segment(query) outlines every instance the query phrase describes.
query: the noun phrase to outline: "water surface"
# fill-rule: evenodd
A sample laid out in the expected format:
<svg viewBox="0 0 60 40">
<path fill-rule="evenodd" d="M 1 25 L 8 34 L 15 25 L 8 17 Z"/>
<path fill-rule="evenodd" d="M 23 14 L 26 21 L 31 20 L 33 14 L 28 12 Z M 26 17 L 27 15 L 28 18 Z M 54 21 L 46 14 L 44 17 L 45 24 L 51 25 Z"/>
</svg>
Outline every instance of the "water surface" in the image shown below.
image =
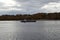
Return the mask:
<svg viewBox="0 0 60 40">
<path fill-rule="evenodd" d="M 0 40 L 60 40 L 60 21 L 42 21 L 32 22 L 28 23 L 30 22 L 26 23 L 22 23 L 19 21 L 0 21 Z"/>
</svg>

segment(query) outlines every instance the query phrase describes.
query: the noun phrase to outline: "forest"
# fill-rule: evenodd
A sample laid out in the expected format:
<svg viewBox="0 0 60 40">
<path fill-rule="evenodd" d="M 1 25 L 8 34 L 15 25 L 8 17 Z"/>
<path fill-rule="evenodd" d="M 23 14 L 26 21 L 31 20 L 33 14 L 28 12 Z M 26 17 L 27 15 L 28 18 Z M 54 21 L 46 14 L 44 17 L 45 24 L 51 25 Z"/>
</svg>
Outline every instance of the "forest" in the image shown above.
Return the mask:
<svg viewBox="0 0 60 40">
<path fill-rule="evenodd" d="M 0 16 L 0 20 L 25 20 L 23 19 L 30 20 L 60 20 L 60 11 L 59 13 L 55 12 L 56 13 L 37 13 L 30 15 L 32 14 L 22 14 L 10 15 L 2 15 Z"/>
</svg>

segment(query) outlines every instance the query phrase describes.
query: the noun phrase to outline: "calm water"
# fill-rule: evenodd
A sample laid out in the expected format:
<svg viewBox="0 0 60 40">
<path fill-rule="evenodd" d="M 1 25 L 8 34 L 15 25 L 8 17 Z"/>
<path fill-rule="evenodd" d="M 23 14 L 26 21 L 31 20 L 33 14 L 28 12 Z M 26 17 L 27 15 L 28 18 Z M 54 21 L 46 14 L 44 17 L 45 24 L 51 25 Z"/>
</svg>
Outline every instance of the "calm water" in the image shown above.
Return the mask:
<svg viewBox="0 0 60 40">
<path fill-rule="evenodd" d="M 60 40 L 60 21 L 38 21 L 35 23 L 22 23 L 19 21 L 0 21 L 0 40 Z"/>
</svg>

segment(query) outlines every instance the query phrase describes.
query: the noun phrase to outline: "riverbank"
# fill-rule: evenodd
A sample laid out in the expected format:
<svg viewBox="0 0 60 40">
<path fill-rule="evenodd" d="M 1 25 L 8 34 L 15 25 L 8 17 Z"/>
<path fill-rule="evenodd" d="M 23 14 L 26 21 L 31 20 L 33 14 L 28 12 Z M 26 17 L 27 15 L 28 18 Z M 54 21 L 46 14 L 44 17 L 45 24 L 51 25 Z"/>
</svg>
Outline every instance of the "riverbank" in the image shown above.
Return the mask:
<svg viewBox="0 0 60 40">
<path fill-rule="evenodd" d="M 60 20 L 60 13 L 38 13 L 34 14 L 30 15 L 32 14 L 23 14 L 22 16 L 22 14 L 10 15 L 2 15 L 0 16 L 0 20 Z"/>
</svg>

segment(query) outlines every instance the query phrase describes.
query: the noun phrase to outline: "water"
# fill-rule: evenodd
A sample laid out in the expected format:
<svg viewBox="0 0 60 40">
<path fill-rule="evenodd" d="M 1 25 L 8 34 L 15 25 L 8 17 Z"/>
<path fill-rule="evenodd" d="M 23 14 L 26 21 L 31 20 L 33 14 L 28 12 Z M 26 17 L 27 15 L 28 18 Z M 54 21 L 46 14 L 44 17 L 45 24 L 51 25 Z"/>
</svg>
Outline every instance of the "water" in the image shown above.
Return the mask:
<svg viewBox="0 0 60 40">
<path fill-rule="evenodd" d="M 29 22 L 31 23 L 22 23 L 19 21 L 0 21 L 0 40 L 60 40 L 60 21 L 38 21 L 35 23 Z"/>
</svg>

